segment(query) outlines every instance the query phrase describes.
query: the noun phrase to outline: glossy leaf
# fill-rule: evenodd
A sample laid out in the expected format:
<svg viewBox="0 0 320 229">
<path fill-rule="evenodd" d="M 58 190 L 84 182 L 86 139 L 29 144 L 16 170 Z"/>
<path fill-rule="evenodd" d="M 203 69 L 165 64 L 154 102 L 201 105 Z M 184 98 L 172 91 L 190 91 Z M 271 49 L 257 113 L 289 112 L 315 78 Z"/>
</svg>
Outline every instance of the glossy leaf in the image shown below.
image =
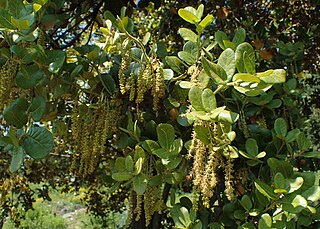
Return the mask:
<svg viewBox="0 0 320 229">
<path fill-rule="evenodd" d="M 255 63 L 255 54 L 253 48 L 249 43 L 245 42 L 238 46 L 235 53 L 236 65 L 237 69 L 239 73 L 243 73 L 247 72 L 245 66 L 245 62 L 243 58 L 245 52 L 247 53 L 248 57 L 247 57 L 250 62 L 250 64 Z"/>
<path fill-rule="evenodd" d="M 257 180 L 254 182 L 255 186 L 260 193 L 269 199 L 273 199 L 272 200 L 276 199 L 277 196 L 276 195 L 274 192 L 273 188 L 268 185 L 265 183 L 261 181 Z"/>
<path fill-rule="evenodd" d="M 279 172 L 283 174 L 285 178 L 290 178 L 293 174 L 293 168 L 290 164 L 289 162 L 285 161 L 281 161 L 275 158 L 269 158 L 267 161 L 269 167 L 276 173 Z"/>
<path fill-rule="evenodd" d="M 225 49 L 220 55 L 218 59 L 218 65 L 220 65 L 225 71 L 226 72 L 228 81 L 230 81 L 232 78 L 235 72 L 236 61 L 235 60 L 235 54 L 233 50 L 229 48 L 227 49 Z"/>
<path fill-rule="evenodd" d="M 232 42 L 237 46 L 245 41 L 246 36 L 246 32 L 245 29 L 241 28 L 239 28 L 235 33 L 234 38 L 233 36 Z"/>
<path fill-rule="evenodd" d="M 200 19 L 193 13 L 191 11 L 184 9 L 179 9 L 178 13 L 180 17 L 184 19 L 186 21 L 193 24 L 197 23 Z"/>
<path fill-rule="evenodd" d="M 29 106 L 28 102 L 24 99 L 22 98 L 18 98 L 13 102 L 4 110 L 3 115 L 8 125 L 13 125 L 17 127 L 18 128 L 22 128 L 26 123 L 27 125 L 28 117 L 28 116 L 26 112 Z"/>
<path fill-rule="evenodd" d="M 227 74 L 225 71 L 221 66 L 210 61 L 205 58 L 202 58 L 201 61 L 202 61 L 202 65 L 207 75 L 213 80 L 215 84 L 220 84 L 224 82 L 229 78 L 227 78 Z"/>
<path fill-rule="evenodd" d="M 201 32 L 204 31 L 206 27 L 212 23 L 213 19 L 213 15 L 209 14 L 199 23 L 199 24 L 196 29 L 196 30 L 198 33 L 199 34 L 203 33 Z"/>
<path fill-rule="evenodd" d="M 24 151 L 22 147 L 13 147 L 13 150 L 11 151 L 12 155 L 11 161 L 9 169 L 11 173 L 13 173 L 17 171 L 21 166 L 23 162 L 24 158 Z"/>
<path fill-rule="evenodd" d="M 112 174 L 112 179 L 116 180 L 114 181 L 120 181 L 118 182 L 130 180 L 131 179 L 131 175 L 129 174 L 127 173 L 129 172 L 117 172 Z"/>
<path fill-rule="evenodd" d="M 36 96 L 35 99 L 34 97 L 29 108 L 29 110 L 32 114 L 33 120 L 36 121 L 40 121 L 43 115 L 46 111 L 46 101 L 44 97 L 40 96 Z"/>
<path fill-rule="evenodd" d="M 221 49 L 222 48 L 224 50 L 226 49 L 225 45 L 223 41 L 225 40 L 229 40 L 229 38 L 225 33 L 221 31 L 217 31 L 216 33 L 215 31 L 215 39 L 218 43 Z"/>
<path fill-rule="evenodd" d="M 200 125 L 196 125 L 195 127 L 194 125 L 194 130 L 196 133 L 198 138 L 206 145 L 210 144 L 210 133 L 209 129 L 205 127 Z"/>
<path fill-rule="evenodd" d="M 177 57 L 175 56 L 166 56 L 165 59 L 167 63 L 170 67 L 173 70 L 179 74 L 181 74 L 183 72 L 184 68 L 182 61 Z"/>
<path fill-rule="evenodd" d="M 286 80 L 286 71 L 283 69 L 276 69 L 274 70 L 269 70 L 261 73 L 257 73 L 257 77 L 259 77 L 261 81 L 265 82 L 266 83 L 273 84 L 280 83 L 284 83 Z"/>
<path fill-rule="evenodd" d="M 192 30 L 185 28 L 180 28 L 178 31 L 178 32 L 183 39 L 187 41 L 191 41 L 196 43 L 198 39 L 198 37 Z"/>
<path fill-rule="evenodd" d="M 21 69 L 17 74 L 16 78 L 16 82 L 19 87 L 23 89 L 30 89 L 37 85 L 43 78 L 44 77 L 44 73 L 41 71 L 37 65 L 33 64 Z"/>
<path fill-rule="evenodd" d="M 147 187 L 147 178 L 145 174 L 141 173 L 140 174 L 134 177 L 133 180 L 133 189 L 138 195 L 142 195 L 145 191 Z"/>
<path fill-rule="evenodd" d="M 52 149 L 54 145 L 54 141 L 52 133 L 47 130 L 47 129 L 40 127 L 33 127 L 28 130 L 27 135 L 27 136 L 24 140 L 22 145 L 24 149 L 28 155 L 35 159 L 41 159 L 45 157 L 49 154 Z"/>
<path fill-rule="evenodd" d="M 162 123 L 157 126 L 157 131 L 158 141 L 161 147 L 165 149 L 169 149 L 172 144 L 173 144 L 175 137 L 175 131 L 172 125 L 168 124 L 164 124 Z"/>
</svg>

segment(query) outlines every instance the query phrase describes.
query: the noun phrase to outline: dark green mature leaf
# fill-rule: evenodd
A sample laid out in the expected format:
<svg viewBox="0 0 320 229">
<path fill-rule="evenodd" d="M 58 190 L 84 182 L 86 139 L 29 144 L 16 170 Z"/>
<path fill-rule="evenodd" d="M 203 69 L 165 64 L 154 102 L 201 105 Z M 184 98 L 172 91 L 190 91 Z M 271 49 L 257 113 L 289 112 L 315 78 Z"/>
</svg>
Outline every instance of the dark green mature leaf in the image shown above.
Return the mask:
<svg viewBox="0 0 320 229">
<path fill-rule="evenodd" d="M 173 144 L 175 137 L 175 131 L 172 125 L 168 124 L 167 124 L 162 123 L 157 126 L 157 131 L 158 141 L 161 147 L 165 149 L 169 149 L 172 144 Z"/>
<path fill-rule="evenodd" d="M 26 112 L 29 106 L 28 101 L 22 98 L 18 98 L 5 109 L 3 113 L 4 118 L 6 121 L 8 125 L 13 125 L 17 127 L 17 128 L 21 128 L 26 124 L 28 120 L 28 116 Z"/>
<path fill-rule="evenodd" d="M 141 173 L 140 174 L 134 177 L 133 180 L 133 189 L 138 195 L 142 195 L 145 191 L 147 187 L 147 176 L 145 174 Z"/>
<path fill-rule="evenodd" d="M 268 165 L 275 173 L 279 172 L 283 174 L 285 178 L 291 178 L 293 174 L 293 168 L 290 164 L 289 162 L 276 159 L 277 158 L 269 158 L 267 161 Z"/>
<path fill-rule="evenodd" d="M 12 157 L 9 169 L 11 173 L 13 173 L 15 172 L 20 168 L 22 163 L 23 163 L 24 157 L 24 151 L 22 147 L 13 147 L 12 153 Z"/>
<path fill-rule="evenodd" d="M 65 61 L 66 55 L 64 51 L 60 50 L 48 50 L 47 49 L 46 54 L 48 57 L 48 61 L 49 69 L 48 70 L 52 73 L 58 73 L 61 68 L 63 65 Z"/>
<path fill-rule="evenodd" d="M 195 127 L 194 125 L 194 130 L 196 133 L 198 138 L 206 145 L 210 144 L 210 133 L 209 129 L 205 127 L 200 125 L 196 125 Z"/>
<path fill-rule="evenodd" d="M 11 16 L 13 16 L 4 9 L 0 9 L 0 28 L 11 29 L 15 29 L 15 27 L 12 23 L 11 20 Z"/>
<path fill-rule="evenodd" d="M 176 204 L 172 207 L 171 211 L 171 215 L 174 221 L 176 227 L 179 228 L 187 228 L 191 225 L 191 221 L 189 213 L 187 208 L 180 205 L 181 204 Z"/>
<path fill-rule="evenodd" d="M 202 65 L 206 73 L 215 83 L 216 84 L 220 84 L 224 82 L 229 78 L 227 78 L 227 74 L 225 71 L 221 66 L 210 61 L 203 57 L 201 60 L 202 61 Z"/>
<path fill-rule="evenodd" d="M 239 114 L 227 110 L 223 110 L 222 112 L 221 110 L 221 114 L 220 112 L 218 116 L 218 121 L 227 122 L 232 124 L 236 122 L 238 120 L 239 116 Z"/>
<path fill-rule="evenodd" d="M 246 52 L 248 56 L 248 60 L 252 66 L 252 63 L 255 63 L 255 55 L 253 47 L 248 43 L 246 41 L 238 46 L 235 53 L 236 65 L 237 69 L 239 73 L 243 73 L 247 72 L 246 70 L 244 58 L 244 52 Z"/>
<path fill-rule="evenodd" d="M 41 96 L 38 96 L 34 98 L 33 99 L 29 108 L 29 109 L 32 114 L 33 120 L 36 121 L 40 121 L 42 117 L 46 110 L 46 100 L 45 98 Z"/>
<path fill-rule="evenodd" d="M 258 154 L 259 152 L 257 142 L 255 139 L 251 138 L 247 139 L 245 147 L 246 147 L 246 150 L 248 154 L 249 155 L 253 158 L 255 158 Z"/>
<path fill-rule="evenodd" d="M 106 90 L 107 91 L 109 95 L 113 95 L 116 91 L 116 84 L 113 78 L 110 74 L 103 74 L 102 73 L 101 78 L 103 81 L 103 85 Z"/>
<path fill-rule="evenodd" d="M 30 65 L 24 68 L 21 68 L 16 77 L 16 83 L 20 88 L 25 89 L 30 89 L 37 85 L 43 78 L 44 77 L 44 73 L 39 68 L 36 64 L 32 64 L 34 65 Z"/>
<path fill-rule="evenodd" d="M 221 31 L 217 31 L 216 33 L 215 31 L 215 41 L 217 41 L 221 49 L 222 48 L 224 51 L 226 48 L 224 42 L 225 40 L 229 40 L 229 38 L 225 33 Z"/>
<path fill-rule="evenodd" d="M 285 137 L 287 134 L 287 125 L 286 121 L 282 118 L 278 118 L 275 122 L 274 125 L 274 129 L 277 135 L 277 137 L 281 138 L 285 138 Z"/>
<path fill-rule="evenodd" d="M 312 145 L 312 144 L 311 140 L 306 137 L 304 133 L 300 132 L 298 135 L 297 133 L 296 140 L 298 144 L 299 149 L 303 151 L 305 151 L 309 149 Z"/>
<path fill-rule="evenodd" d="M 242 205 L 246 211 L 249 211 L 253 206 L 252 202 L 249 196 L 247 195 L 245 195 L 241 198 L 240 203 Z"/>
<path fill-rule="evenodd" d="M 229 48 L 227 48 L 221 53 L 218 59 L 218 63 L 225 71 L 227 75 L 227 79 L 230 81 L 232 78 L 235 72 L 236 63 L 235 58 L 235 54 L 233 50 Z"/>
<path fill-rule="evenodd" d="M 245 41 L 246 36 L 246 32 L 245 29 L 241 28 L 239 28 L 236 32 L 233 38 L 232 42 L 237 46 Z"/>
<path fill-rule="evenodd" d="M 24 149 L 28 155 L 35 159 L 41 159 L 47 156 L 52 149 L 54 145 L 54 141 L 52 133 L 47 130 L 47 129 L 40 127 L 33 127 L 28 130 L 27 135 L 27 136 L 24 140 L 22 145 Z"/>
</svg>

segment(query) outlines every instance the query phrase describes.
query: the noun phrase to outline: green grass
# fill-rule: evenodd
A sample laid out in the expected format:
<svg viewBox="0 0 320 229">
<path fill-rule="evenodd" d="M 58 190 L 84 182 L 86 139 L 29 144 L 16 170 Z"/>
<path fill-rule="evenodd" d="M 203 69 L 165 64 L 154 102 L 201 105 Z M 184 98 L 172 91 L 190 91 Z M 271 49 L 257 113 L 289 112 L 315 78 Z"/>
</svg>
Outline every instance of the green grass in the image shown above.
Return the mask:
<svg viewBox="0 0 320 229">
<path fill-rule="evenodd" d="M 25 214 L 25 219 L 21 220 L 21 224 L 18 228 L 25 229 L 98 229 L 103 228 L 98 219 L 87 213 L 85 206 L 81 201 L 81 199 L 84 195 L 84 190 L 80 190 L 79 194 L 65 193 L 61 193 L 55 190 L 50 190 L 49 194 L 52 200 L 53 201 L 44 201 L 38 198 L 34 204 L 34 210 L 29 210 Z M 125 224 L 126 213 L 121 214 L 119 213 L 110 214 L 110 229 L 120 228 Z M 12 229 L 16 228 L 12 220 L 8 218 L 4 225 L 3 229 Z"/>
</svg>

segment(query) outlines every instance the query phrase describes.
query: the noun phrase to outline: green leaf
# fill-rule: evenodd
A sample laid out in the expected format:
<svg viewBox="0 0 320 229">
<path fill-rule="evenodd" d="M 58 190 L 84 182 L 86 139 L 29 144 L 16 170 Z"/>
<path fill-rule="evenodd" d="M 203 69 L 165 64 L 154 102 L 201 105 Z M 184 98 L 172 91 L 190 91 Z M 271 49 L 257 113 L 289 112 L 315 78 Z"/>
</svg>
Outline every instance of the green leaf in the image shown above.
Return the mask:
<svg viewBox="0 0 320 229">
<path fill-rule="evenodd" d="M 126 166 L 125 164 L 126 158 L 122 157 L 118 157 L 115 162 L 115 166 L 116 170 L 122 172 L 126 171 Z"/>
<path fill-rule="evenodd" d="M 126 171 L 131 172 L 133 172 L 134 168 L 134 163 L 132 157 L 129 155 L 128 155 L 125 160 L 125 165 Z"/>
<path fill-rule="evenodd" d="M 46 99 L 44 97 L 40 96 L 36 96 L 35 99 L 34 97 L 29 108 L 29 110 L 32 114 L 33 120 L 36 121 L 40 121 L 42 117 L 46 110 Z"/>
<path fill-rule="evenodd" d="M 176 227 L 179 228 L 188 228 L 191 224 L 192 223 L 190 217 L 189 213 L 187 208 L 180 205 L 181 204 L 177 204 L 173 206 L 171 210 L 171 217 L 172 217 Z"/>
<path fill-rule="evenodd" d="M 311 140 L 307 138 L 304 134 L 305 133 L 300 132 L 302 133 L 300 133 L 295 137 L 297 137 L 296 140 L 298 144 L 298 146 L 301 151 L 305 151 L 309 149 L 312 145 Z"/>
<path fill-rule="evenodd" d="M 196 125 L 195 127 L 194 125 L 194 130 L 196 133 L 198 138 L 206 145 L 210 144 L 210 133 L 209 129 L 205 127 L 200 125 Z"/>
<path fill-rule="evenodd" d="M 164 77 L 163 75 L 164 79 L 165 80 L 171 80 L 173 78 L 174 74 L 174 72 L 170 69 L 163 69 L 163 71 Z"/>
<path fill-rule="evenodd" d="M 224 110 L 220 112 L 218 116 L 218 121 L 228 122 L 229 123 L 233 124 L 238 120 L 239 116 L 239 114 L 226 110 Z"/>
<path fill-rule="evenodd" d="M 223 68 L 219 65 L 212 62 L 203 57 L 201 60 L 202 61 L 202 65 L 207 75 L 213 80 L 215 84 L 220 84 L 225 82 L 228 78 L 227 79 L 227 74 Z"/>
<path fill-rule="evenodd" d="M 245 146 L 246 150 L 248 154 L 249 156 L 250 154 L 250 158 L 256 158 L 256 156 L 257 156 L 259 152 L 257 142 L 255 139 L 251 138 L 250 138 L 248 139 L 247 140 Z"/>
<path fill-rule="evenodd" d="M 196 31 L 199 33 L 197 34 L 201 34 L 204 31 L 207 26 L 211 24 L 214 18 L 213 15 L 209 14 L 199 23 L 199 24 L 196 29 Z"/>
<path fill-rule="evenodd" d="M 249 43 L 245 42 L 241 44 L 237 47 L 235 54 L 236 64 L 237 69 L 239 73 L 245 73 L 246 71 L 244 58 L 244 52 L 246 52 L 248 56 L 247 58 L 251 61 L 250 62 L 256 63 L 255 62 L 255 55 L 253 47 L 249 44 Z"/>
<path fill-rule="evenodd" d="M 205 110 L 205 111 L 210 112 L 217 108 L 217 104 L 215 95 L 211 89 L 207 88 L 202 92 L 201 97 L 203 106 Z"/>
<path fill-rule="evenodd" d="M 178 167 L 178 166 L 182 160 L 182 156 L 181 155 L 177 155 L 173 157 L 169 157 L 168 159 L 163 159 L 161 160 L 163 164 L 164 164 L 166 168 L 170 169 L 174 169 Z"/>
<path fill-rule="evenodd" d="M 49 73 L 58 73 L 62 67 L 65 61 L 66 55 L 64 51 L 60 50 L 49 50 L 51 51 L 46 51 L 46 55 L 48 56 L 48 62 L 49 68 L 47 69 L 51 72 Z"/>
<path fill-rule="evenodd" d="M 12 15 L 4 9 L 0 9 L 0 28 L 9 29 L 15 29 L 15 26 L 12 24 L 11 19 Z"/>
<path fill-rule="evenodd" d="M 215 31 L 215 41 L 217 41 L 221 49 L 222 48 L 224 50 L 226 49 L 225 45 L 223 41 L 225 40 L 229 40 L 229 38 L 225 33 L 221 31 L 217 31 L 216 33 Z"/>
<path fill-rule="evenodd" d="M 179 58 L 187 63 L 187 64 L 192 65 L 197 61 L 195 56 L 189 53 L 190 52 L 183 51 L 182 51 L 178 52 L 178 54 Z"/>
<path fill-rule="evenodd" d="M 47 130 L 47 129 L 40 127 L 33 127 L 28 130 L 27 135 L 27 136 L 24 140 L 22 145 L 27 154 L 31 156 L 32 158 L 37 159 L 41 159 L 47 156 L 52 149 L 54 145 L 54 141 L 52 133 Z"/>
<path fill-rule="evenodd" d="M 167 63 L 171 69 L 179 74 L 180 74 L 184 71 L 184 67 L 183 63 L 178 57 L 174 56 L 166 56 L 165 59 Z"/>
<path fill-rule="evenodd" d="M 203 91 L 199 88 L 195 86 L 193 86 L 189 91 L 188 97 L 189 95 L 189 100 L 193 108 L 198 111 L 203 111 L 205 110 L 204 106 L 202 102 L 202 95 Z"/>
<path fill-rule="evenodd" d="M 12 157 L 9 169 L 11 173 L 13 173 L 17 171 L 21 166 L 23 162 L 24 158 L 24 151 L 22 147 L 13 147 L 13 150 L 11 151 L 12 155 Z"/>
<path fill-rule="evenodd" d="M 292 204 L 294 208 L 299 207 L 307 207 L 308 204 L 306 199 L 302 196 L 300 195 L 296 195 L 292 202 L 290 203 Z"/>
<path fill-rule="evenodd" d="M 256 73 L 257 77 L 259 77 L 261 81 L 265 81 L 264 82 L 269 84 L 284 83 L 286 80 L 286 71 L 283 69 L 277 69 L 273 70 L 269 70 L 261 73 Z"/>
<path fill-rule="evenodd" d="M 246 211 L 249 211 L 253 206 L 252 202 L 249 196 L 247 195 L 245 195 L 241 198 L 240 203 Z"/>
<path fill-rule="evenodd" d="M 185 28 L 180 28 L 178 31 L 178 32 L 183 39 L 183 40 L 187 41 L 191 41 L 196 43 L 198 38 L 198 37 L 192 30 Z"/>
<path fill-rule="evenodd" d="M 178 12 L 179 16 L 186 21 L 190 23 L 195 24 L 200 20 L 196 15 L 188 10 L 184 9 L 179 9 Z"/>
<path fill-rule="evenodd" d="M 283 174 L 285 178 L 291 178 L 293 174 L 293 168 L 290 164 L 289 162 L 276 159 L 277 158 L 269 158 L 267 161 L 268 166 L 276 173 L 279 172 Z"/>
<path fill-rule="evenodd" d="M 103 74 L 102 73 L 101 78 L 103 82 L 103 86 L 108 93 L 110 95 L 114 95 L 114 94 L 116 91 L 116 84 L 112 76 L 113 75 L 107 74 Z"/>
<path fill-rule="evenodd" d="M 220 65 L 225 71 L 226 72 L 228 81 L 230 81 L 232 78 L 235 72 L 236 61 L 235 60 L 235 54 L 233 50 L 229 48 L 227 48 L 221 53 L 218 59 L 218 65 Z"/>
<path fill-rule="evenodd" d="M 16 80 L 16 85 L 23 89 L 30 89 L 37 85 L 43 78 L 44 77 L 44 73 L 39 69 L 38 65 L 34 64 L 26 67 L 19 69 L 21 70 L 17 73 Z"/>
<path fill-rule="evenodd" d="M 127 181 L 131 179 L 131 175 L 127 172 L 116 172 L 118 173 L 113 173 L 112 175 L 112 179 L 116 180 L 114 181 L 119 181 L 119 182 L 123 181 Z"/>
<path fill-rule="evenodd" d="M 241 28 L 239 28 L 236 32 L 233 38 L 232 42 L 237 46 L 245 41 L 246 36 L 246 32 L 245 29 Z"/>
<path fill-rule="evenodd" d="M 276 133 L 278 138 L 284 139 L 287 134 L 287 126 L 286 122 L 283 118 L 279 118 L 275 121 L 274 125 L 274 129 Z"/>
<path fill-rule="evenodd" d="M 285 182 L 286 184 L 285 177 L 281 174 L 283 173 L 277 172 L 274 177 L 275 189 L 276 194 L 277 193 L 279 192 L 276 192 L 277 189 L 284 189 L 286 193 L 287 191 L 285 189 Z"/>
<path fill-rule="evenodd" d="M 300 189 L 302 186 L 304 182 L 304 179 L 301 177 L 297 177 L 294 179 L 287 179 L 287 181 L 289 185 L 289 189 L 288 193 L 290 193 L 295 192 L 295 191 Z"/>
<path fill-rule="evenodd" d="M 201 19 L 203 15 L 204 9 L 204 5 L 202 4 L 200 4 L 197 9 L 195 13 L 195 14 L 197 17 L 197 18 Z M 194 12 L 192 8 L 191 12 Z M 186 7 L 187 10 L 189 7 Z"/>
<path fill-rule="evenodd" d="M 172 144 L 173 144 L 175 137 L 175 131 L 172 125 L 168 124 L 167 124 L 162 123 L 157 126 L 157 131 L 158 141 L 161 147 L 165 149 L 169 149 Z"/>
<path fill-rule="evenodd" d="M 266 213 L 262 215 L 260 220 L 259 221 L 258 225 L 258 229 L 270 229 L 272 226 L 272 220 L 271 216 L 267 213 Z"/>
<path fill-rule="evenodd" d="M 162 184 L 162 177 L 159 175 L 154 175 L 156 176 L 152 176 L 148 183 L 150 186 L 155 187 Z"/>
<path fill-rule="evenodd" d="M 133 180 L 133 189 L 138 195 L 142 195 L 145 191 L 147 187 L 147 176 L 145 174 L 141 173 L 140 174 L 134 177 Z"/>
<path fill-rule="evenodd" d="M 29 106 L 28 101 L 22 98 L 17 98 L 13 103 L 9 104 L 7 108 L 3 111 L 3 115 L 5 120 L 8 125 L 13 125 L 17 127 L 19 129 L 23 127 L 28 121 L 28 116 L 26 112 Z"/>
<path fill-rule="evenodd" d="M 253 74 L 256 73 L 255 66 L 255 61 L 254 57 L 252 60 L 252 54 L 250 58 L 249 54 L 245 51 L 243 54 L 243 59 L 244 65 L 246 72 L 251 73 L 249 74 Z"/>
<path fill-rule="evenodd" d="M 315 202 L 319 200 L 320 200 L 320 187 L 315 185 L 313 186 L 302 193 L 302 194 L 306 199 L 310 201 Z"/>
<path fill-rule="evenodd" d="M 318 151 L 312 151 L 310 152 L 305 153 L 304 152 L 303 157 L 310 158 L 315 158 L 320 159 L 320 152 Z"/>
<path fill-rule="evenodd" d="M 275 200 L 277 197 L 278 196 L 274 193 L 274 189 L 268 185 L 258 180 L 257 180 L 254 182 L 255 186 L 260 193 L 269 199 Z"/>
</svg>

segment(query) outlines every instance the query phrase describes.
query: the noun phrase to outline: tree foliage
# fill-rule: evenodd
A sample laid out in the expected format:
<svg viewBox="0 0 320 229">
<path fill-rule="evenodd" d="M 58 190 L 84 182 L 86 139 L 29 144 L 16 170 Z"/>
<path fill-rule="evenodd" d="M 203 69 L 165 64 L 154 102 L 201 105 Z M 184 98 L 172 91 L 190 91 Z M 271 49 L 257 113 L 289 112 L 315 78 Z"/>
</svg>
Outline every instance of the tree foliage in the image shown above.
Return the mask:
<svg viewBox="0 0 320 229">
<path fill-rule="evenodd" d="M 20 204 L 25 211 L 31 208 L 35 196 L 29 184 L 44 182 L 67 191 L 76 191 L 83 186 L 88 190 L 85 200 L 94 214 L 103 218 L 110 211 L 128 211 L 126 228 L 160 228 L 164 227 L 189 228 L 291 228 L 318 225 L 320 190 L 317 168 L 319 164 L 319 152 L 312 150 L 312 141 L 299 129 L 302 122 L 296 105 L 299 101 L 298 74 L 305 68 L 311 72 L 317 71 L 316 59 L 309 59 L 314 62 L 303 61 L 304 47 L 313 48 L 316 44 L 316 25 L 307 24 L 306 18 L 293 18 L 287 21 L 278 21 L 280 5 L 271 1 L 245 5 L 245 12 L 259 6 L 261 10 L 245 15 L 234 6 L 232 1 L 216 10 L 211 3 L 185 6 L 174 1 L 157 2 L 159 9 L 150 4 L 142 10 L 133 9 L 134 2 L 121 1 L 110 5 L 110 1 L 80 1 L 40 0 L 34 1 L 2 0 L 0 12 L 0 55 L 1 73 L 0 84 L 1 134 L 0 171 L 1 225 L 9 214 L 19 225 L 19 216 L 16 207 Z M 275 29 L 285 29 L 288 25 L 300 38 L 306 36 L 310 38 L 305 44 L 292 38 L 278 36 Z M 317 3 L 303 5 L 308 11 L 307 17 L 313 19 Z M 37 195 L 49 200 L 48 187 L 37 190 Z M 273 24 L 261 27 L 267 20 L 263 17 L 271 12 L 274 16 Z M 147 1 L 140 1 L 141 8 Z M 306 25 L 310 30 L 302 31 Z M 294 3 L 289 6 L 296 10 Z"/>
</svg>

